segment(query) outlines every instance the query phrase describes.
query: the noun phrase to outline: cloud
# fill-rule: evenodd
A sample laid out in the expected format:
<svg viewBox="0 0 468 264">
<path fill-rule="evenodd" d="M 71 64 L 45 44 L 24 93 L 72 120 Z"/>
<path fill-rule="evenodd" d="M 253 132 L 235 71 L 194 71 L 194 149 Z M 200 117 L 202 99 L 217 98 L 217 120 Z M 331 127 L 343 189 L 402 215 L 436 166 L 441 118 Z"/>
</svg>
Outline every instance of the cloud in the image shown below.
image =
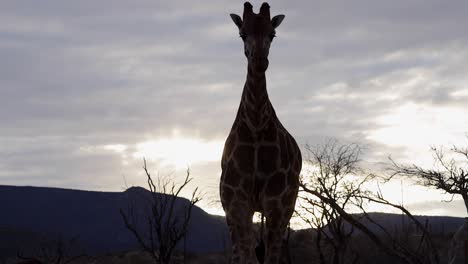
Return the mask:
<svg viewBox="0 0 468 264">
<path fill-rule="evenodd" d="M 0 104 L 2 108 L 0 115 L 0 182 L 11 184 L 36 184 L 91 189 L 121 189 L 121 174 L 127 175 L 130 181 L 141 176 L 139 159 L 122 166 L 122 153 L 99 148 L 108 145 L 125 145 L 125 155 L 131 156 L 139 143 L 172 137 L 174 129 L 180 131 L 180 136 L 208 141 L 221 141 L 225 139 L 234 119 L 245 79 L 246 64 L 237 30 L 227 14 L 242 12 L 242 4 L 226 1 L 209 1 L 202 4 L 191 1 L 91 1 L 67 2 L 48 0 L 39 4 L 29 1 L 17 1 L 0 4 Z M 368 157 L 375 161 L 390 154 L 408 157 L 412 146 L 394 145 L 376 140 L 370 135 L 390 129 L 382 120 L 407 104 L 428 112 L 460 113 L 457 125 L 439 136 L 468 130 L 466 117 L 468 40 L 464 27 L 468 22 L 468 4 L 461 0 L 444 3 L 437 1 L 395 1 L 386 3 L 367 0 L 318 2 L 302 1 L 290 2 L 271 1 L 272 14 L 285 13 L 287 18 L 278 30 L 270 55 L 270 67 L 267 73 L 269 94 L 280 119 L 301 144 L 321 142 L 327 137 L 360 142 L 369 147 Z M 197 170 L 199 183 L 214 187 L 219 176 L 217 162 L 194 164 L 207 171 Z M 430 127 L 430 119 L 417 120 Z M 428 138 L 420 143 L 430 145 L 433 139 Z M 452 138 L 456 144 L 461 136 Z M 417 112 L 408 114 L 417 117 Z"/>
<path fill-rule="evenodd" d="M 443 215 L 461 217 L 466 217 L 466 208 L 463 200 L 457 199 L 450 202 L 446 201 L 437 200 L 422 202 L 418 203 L 408 204 L 408 209 L 415 214 L 428 215 Z"/>
</svg>

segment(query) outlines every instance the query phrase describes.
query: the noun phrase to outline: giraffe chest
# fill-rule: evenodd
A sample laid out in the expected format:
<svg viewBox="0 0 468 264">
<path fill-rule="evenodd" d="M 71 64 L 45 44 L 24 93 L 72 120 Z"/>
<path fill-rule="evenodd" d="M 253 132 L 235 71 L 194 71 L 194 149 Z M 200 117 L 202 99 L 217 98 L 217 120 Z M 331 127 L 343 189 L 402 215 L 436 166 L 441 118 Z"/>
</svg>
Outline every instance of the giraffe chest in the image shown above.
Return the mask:
<svg viewBox="0 0 468 264">
<path fill-rule="evenodd" d="M 223 155 L 223 164 L 236 167 L 236 171 L 247 174 L 265 175 L 266 176 L 280 170 L 285 171 L 291 170 L 295 165 L 295 156 L 297 156 L 298 148 L 294 140 L 284 128 L 273 120 L 262 129 L 255 131 L 250 130 L 246 123 L 240 122 L 234 126 L 226 142 Z"/>
</svg>

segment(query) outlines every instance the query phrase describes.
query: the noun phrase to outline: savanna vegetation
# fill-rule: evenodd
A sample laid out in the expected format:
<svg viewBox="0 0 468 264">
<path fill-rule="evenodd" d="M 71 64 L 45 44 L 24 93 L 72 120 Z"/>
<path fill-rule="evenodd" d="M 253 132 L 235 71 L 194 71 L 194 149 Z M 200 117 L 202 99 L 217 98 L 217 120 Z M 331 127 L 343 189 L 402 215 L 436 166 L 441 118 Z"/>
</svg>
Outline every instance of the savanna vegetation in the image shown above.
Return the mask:
<svg viewBox="0 0 468 264">
<path fill-rule="evenodd" d="M 465 263 L 466 249 L 464 244 L 468 237 L 455 234 L 464 221 L 459 219 L 450 225 L 444 225 L 448 217 L 434 217 L 416 216 L 403 204 L 389 201 L 379 187 L 389 181 L 394 180 L 440 190 L 451 195 L 452 199 L 461 198 L 468 205 L 468 148 L 456 146 L 446 149 L 442 147 L 432 147 L 430 151 L 434 158 L 434 168 L 425 168 L 413 163 L 399 163 L 391 158 L 385 164 L 385 170 L 371 170 L 364 165 L 362 145 L 352 143 L 341 143 L 335 140 L 331 140 L 322 145 L 306 146 L 304 156 L 304 163 L 294 221 L 300 220 L 306 229 L 292 230 L 288 236 L 289 259 L 291 263 L 345 264 L 372 263 L 397 263 L 414 264 Z M 150 195 L 142 198 L 148 203 L 146 214 L 140 214 L 132 204 L 120 210 L 123 224 L 138 242 L 141 250 L 117 253 L 99 257 L 81 255 L 70 249 L 73 245 L 73 241 L 58 240 L 38 245 L 35 251 L 17 252 L 17 258 L 2 261 L 6 263 L 164 263 L 227 263 L 229 250 L 212 254 L 196 255 L 187 252 L 181 246 L 189 229 L 189 224 L 193 210 L 201 199 L 199 189 L 195 188 L 187 204 L 181 209 L 176 206 L 177 199 L 192 179 L 188 170 L 182 183 L 176 183 L 169 178 L 158 176 L 153 178 L 144 160 L 144 170 Z M 398 214 L 377 213 L 368 211 L 371 205 L 377 205 L 385 211 L 398 212 Z M 137 227 L 137 222 L 143 222 L 144 229 Z"/>
</svg>

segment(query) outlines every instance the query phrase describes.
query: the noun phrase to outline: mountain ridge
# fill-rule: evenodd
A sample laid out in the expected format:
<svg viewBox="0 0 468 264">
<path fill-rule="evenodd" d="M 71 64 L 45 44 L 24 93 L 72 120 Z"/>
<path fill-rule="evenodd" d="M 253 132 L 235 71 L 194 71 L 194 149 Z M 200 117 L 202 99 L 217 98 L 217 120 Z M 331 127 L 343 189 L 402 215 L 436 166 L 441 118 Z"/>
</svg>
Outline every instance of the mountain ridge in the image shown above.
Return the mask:
<svg viewBox="0 0 468 264">
<path fill-rule="evenodd" d="M 0 230 L 21 230 L 28 234 L 43 234 L 52 238 L 59 237 L 65 240 L 76 238 L 86 254 L 105 254 L 110 252 L 131 250 L 139 248 L 137 241 L 127 229 L 120 214 L 120 209 L 126 210 L 130 205 L 135 206 L 136 210 L 144 212 L 148 206 L 141 198 L 147 195 L 151 195 L 149 191 L 141 187 L 133 187 L 121 192 L 107 192 L 79 190 L 60 188 L 25 186 L 12 186 L 0 185 L 0 210 L 1 214 L 0 221 Z M 218 252 L 224 250 L 226 243 L 222 243 L 227 234 L 227 229 L 224 219 L 208 214 L 196 205 L 193 209 L 186 244 L 188 252 L 200 254 L 198 253 Z M 180 212 L 189 201 L 184 198 L 176 198 L 176 211 Z M 4 239 L 0 234 L 0 247 L 10 244 Z M 145 225 L 140 225 L 139 229 L 144 229 Z M 29 239 L 24 239 L 25 244 Z"/>
</svg>

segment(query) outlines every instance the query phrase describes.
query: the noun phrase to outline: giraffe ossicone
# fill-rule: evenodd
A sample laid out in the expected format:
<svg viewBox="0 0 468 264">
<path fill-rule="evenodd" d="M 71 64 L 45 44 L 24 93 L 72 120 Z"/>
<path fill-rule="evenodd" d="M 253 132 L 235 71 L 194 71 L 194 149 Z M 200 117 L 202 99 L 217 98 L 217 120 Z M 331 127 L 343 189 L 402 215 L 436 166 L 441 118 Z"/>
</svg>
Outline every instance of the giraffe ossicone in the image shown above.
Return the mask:
<svg viewBox="0 0 468 264">
<path fill-rule="evenodd" d="M 265 255 L 265 263 L 271 264 L 280 262 L 284 234 L 294 210 L 299 186 L 299 176 L 302 165 L 302 159 L 300 150 L 295 140 L 280 122 L 270 101 L 267 93 L 265 73 L 269 65 L 268 56 L 271 43 L 276 34 L 276 29 L 284 19 L 285 15 L 277 15 L 270 19 L 270 7 L 267 3 L 263 3 L 258 14 L 253 13 L 253 6 L 246 1 L 242 18 L 237 14 L 230 15 L 238 30 L 244 44 L 244 53 L 248 62 L 246 80 L 237 114 L 224 147 L 221 163 L 222 170 L 220 185 L 220 195 L 231 237 L 232 245 L 232 254 L 231 263 L 257 263 L 255 252 L 256 236 L 253 227 L 252 219 L 255 212 L 261 212 L 266 218 L 264 239 L 266 248 Z"/>
</svg>

